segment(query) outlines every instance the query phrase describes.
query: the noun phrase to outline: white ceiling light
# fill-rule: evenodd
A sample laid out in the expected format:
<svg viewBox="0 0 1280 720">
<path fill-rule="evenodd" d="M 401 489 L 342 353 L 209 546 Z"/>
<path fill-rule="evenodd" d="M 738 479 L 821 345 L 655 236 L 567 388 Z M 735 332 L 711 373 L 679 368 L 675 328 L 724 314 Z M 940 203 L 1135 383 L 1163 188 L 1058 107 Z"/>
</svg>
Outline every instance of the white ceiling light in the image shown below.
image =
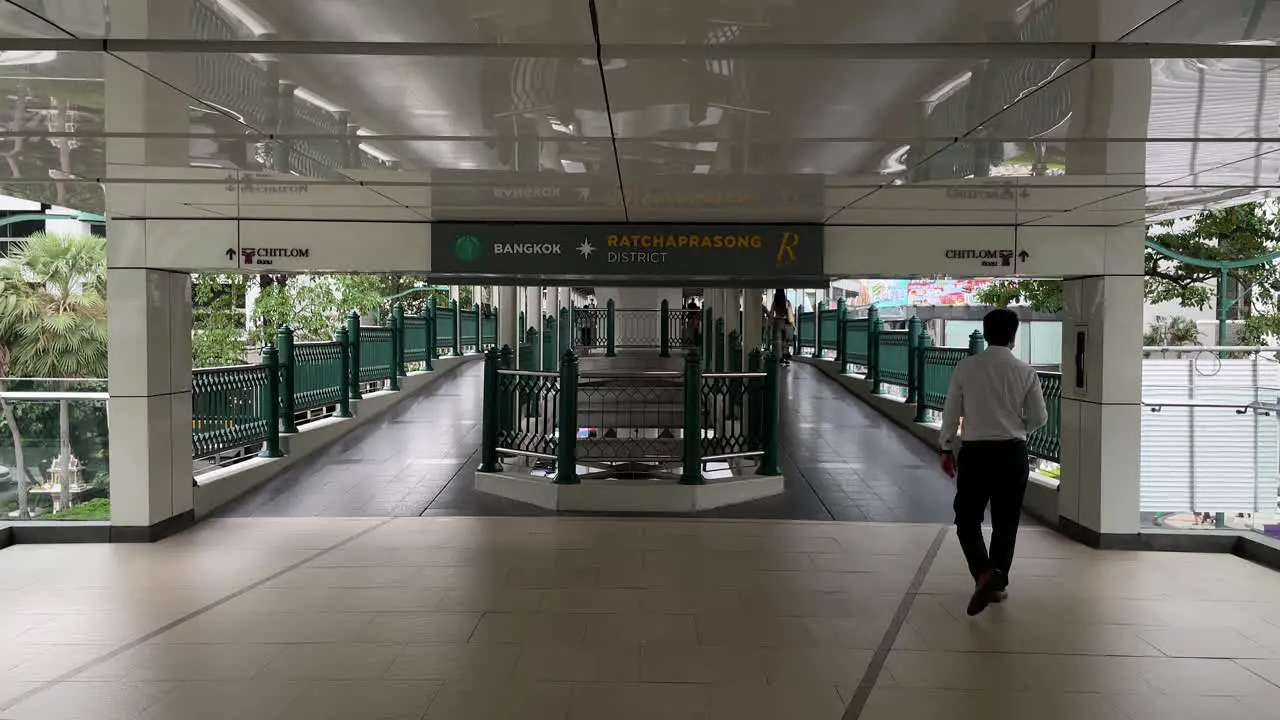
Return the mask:
<svg viewBox="0 0 1280 720">
<path fill-rule="evenodd" d="M 256 36 L 271 34 L 275 32 L 274 28 L 254 12 L 246 7 L 238 0 L 216 0 L 217 4 L 228 14 L 244 25 L 250 32 Z"/>
<path fill-rule="evenodd" d="M 10 66 L 17 65 L 33 65 L 42 64 L 54 61 L 57 57 L 58 53 L 55 51 L 0 51 L 0 65 Z"/>
<path fill-rule="evenodd" d="M 332 113 L 340 112 L 346 109 L 338 106 L 308 90 L 299 86 L 294 93 L 296 97 Z"/>
<path fill-rule="evenodd" d="M 693 173 L 696 174 L 705 175 L 710 173 L 711 167 L 710 165 L 704 165 L 696 165 L 693 169 Z"/>
<path fill-rule="evenodd" d="M 585 164 L 579 161 L 563 159 L 560 162 L 563 168 L 566 173 L 585 173 L 586 169 Z"/>
<path fill-rule="evenodd" d="M 386 163 L 398 163 L 400 159 L 395 156 L 380 150 L 370 144 L 362 143 L 358 147 L 360 150 Z"/>
</svg>

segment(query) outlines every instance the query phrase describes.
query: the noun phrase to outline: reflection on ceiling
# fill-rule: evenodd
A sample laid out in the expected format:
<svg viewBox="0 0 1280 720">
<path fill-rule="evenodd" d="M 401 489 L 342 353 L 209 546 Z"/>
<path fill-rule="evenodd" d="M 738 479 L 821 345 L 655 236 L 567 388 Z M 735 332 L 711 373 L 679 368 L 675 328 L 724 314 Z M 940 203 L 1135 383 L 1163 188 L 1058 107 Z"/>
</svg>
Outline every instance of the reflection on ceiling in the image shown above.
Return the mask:
<svg viewBox="0 0 1280 720">
<path fill-rule="evenodd" d="M 1185 214 L 1199 207 L 1268 196 L 1280 185 L 1280 46 L 1280 2 L 1198 0 L 524 0 L 0 0 L 0 36 L 12 41 L 0 54 L 1 192 L 88 211 L 171 217 L 266 217 L 626 221 L 799 221 L 850 224 L 1124 225 Z M 1204 57 L 1105 59 L 1077 50 L 1052 58 L 1042 43 L 1200 44 Z M 111 40 L 176 41 L 116 51 Z M 70 44 L 83 39 L 108 39 L 105 53 Z M 346 43 L 323 53 L 295 42 Z M 132 159 L 146 142 L 145 165 Z"/>
</svg>

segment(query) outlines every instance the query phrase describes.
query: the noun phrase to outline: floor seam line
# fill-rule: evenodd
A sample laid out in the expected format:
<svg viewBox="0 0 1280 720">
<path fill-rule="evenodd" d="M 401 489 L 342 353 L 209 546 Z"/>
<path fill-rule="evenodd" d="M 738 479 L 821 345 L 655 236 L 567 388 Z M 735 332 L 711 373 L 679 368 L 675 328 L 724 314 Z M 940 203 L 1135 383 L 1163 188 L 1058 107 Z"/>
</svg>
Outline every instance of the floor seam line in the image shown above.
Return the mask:
<svg viewBox="0 0 1280 720">
<path fill-rule="evenodd" d="M 898 637 L 915 600 L 920 594 L 920 590 L 938 555 L 942 545 L 950 531 L 949 527 L 944 526 L 939 529 L 902 598 L 896 611 L 887 628 L 840 720 L 857 720 L 861 715 L 872 692 L 883 670 L 888 657 Z"/>
<path fill-rule="evenodd" d="M 56 686 L 69 681 L 86 671 L 138 647 L 151 640 L 274 580 L 362 537 L 392 522 L 396 518 L 387 518 L 258 580 L 202 606 L 164 625 L 118 647 L 94 658 L 66 672 L 0 704 L 0 712 L 4 712 Z"/>
</svg>

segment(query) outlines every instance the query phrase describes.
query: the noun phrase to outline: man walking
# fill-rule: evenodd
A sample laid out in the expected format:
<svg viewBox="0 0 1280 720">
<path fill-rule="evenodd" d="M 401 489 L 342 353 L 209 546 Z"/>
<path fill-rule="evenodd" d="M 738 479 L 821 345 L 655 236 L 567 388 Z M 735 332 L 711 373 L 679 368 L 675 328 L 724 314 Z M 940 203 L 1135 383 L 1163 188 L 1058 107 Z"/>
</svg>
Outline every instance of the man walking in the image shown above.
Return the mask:
<svg viewBox="0 0 1280 720">
<path fill-rule="evenodd" d="M 1007 309 L 995 309 L 983 318 L 983 329 L 988 349 L 959 363 L 952 374 L 944 408 L 940 439 L 943 471 L 956 479 L 957 490 L 954 502 L 957 536 L 976 585 L 966 611 L 972 616 L 1005 597 L 1029 471 L 1027 436 L 1046 423 L 1048 416 L 1036 371 L 1012 354 L 1019 323 L 1016 313 Z M 982 523 L 989 503 L 991 511 L 992 534 L 989 553 L 982 534 Z"/>
</svg>

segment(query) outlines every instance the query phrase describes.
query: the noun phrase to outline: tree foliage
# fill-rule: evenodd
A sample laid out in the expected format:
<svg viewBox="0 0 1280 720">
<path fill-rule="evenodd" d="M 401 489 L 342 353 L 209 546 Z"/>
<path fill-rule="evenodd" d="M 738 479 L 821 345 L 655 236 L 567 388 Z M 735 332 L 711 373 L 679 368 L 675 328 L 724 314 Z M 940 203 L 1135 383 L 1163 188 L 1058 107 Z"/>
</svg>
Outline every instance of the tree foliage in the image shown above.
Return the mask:
<svg viewBox="0 0 1280 720">
<path fill-rule="evenodd" d="M 1274 209 L 1258 203 L 1249 203 L 1229 208 L 1208 210 L 1193 217 L 1152 226 L 1148 235 L 1153 242 L 1185 257 L 1209 261 L 1247 261 L 1280 251 L 1280 231 Z M 1228 269 L 1227 303 L 1233 303 L 1228 316 L 1243 321 L 1237 337 L 1242 344 L 1264 344 L 1268 337 L 1280 334 L 1280 266 L 1273 261 L 1250 266 Z M 1145 251 L 1145 299 L 1152 303 L 1176 302 L 1181 307 L 1203 309 L 1216 304 L 1216 284 L 1220 270 L 1177 260 L 1148 247 Z M 977 295 L 980 302 L 998 306 L 1020 302 L 1042 312 L 1059 312 L 1062 308 L 1061 282 L 1055 279 L 994 282 Z"/>
<path fill-rule="evenodd" d="M 1194 321 L 1188 318 L 1180 316 L 1169 317 L 1157 316 L 1154 322 L 1148 326 L 1143 338 L 1143 345 L 1150 347 L 1164 347 L 1197 345 L 1199 341 L 1199 329 Z"/>
</svg>

